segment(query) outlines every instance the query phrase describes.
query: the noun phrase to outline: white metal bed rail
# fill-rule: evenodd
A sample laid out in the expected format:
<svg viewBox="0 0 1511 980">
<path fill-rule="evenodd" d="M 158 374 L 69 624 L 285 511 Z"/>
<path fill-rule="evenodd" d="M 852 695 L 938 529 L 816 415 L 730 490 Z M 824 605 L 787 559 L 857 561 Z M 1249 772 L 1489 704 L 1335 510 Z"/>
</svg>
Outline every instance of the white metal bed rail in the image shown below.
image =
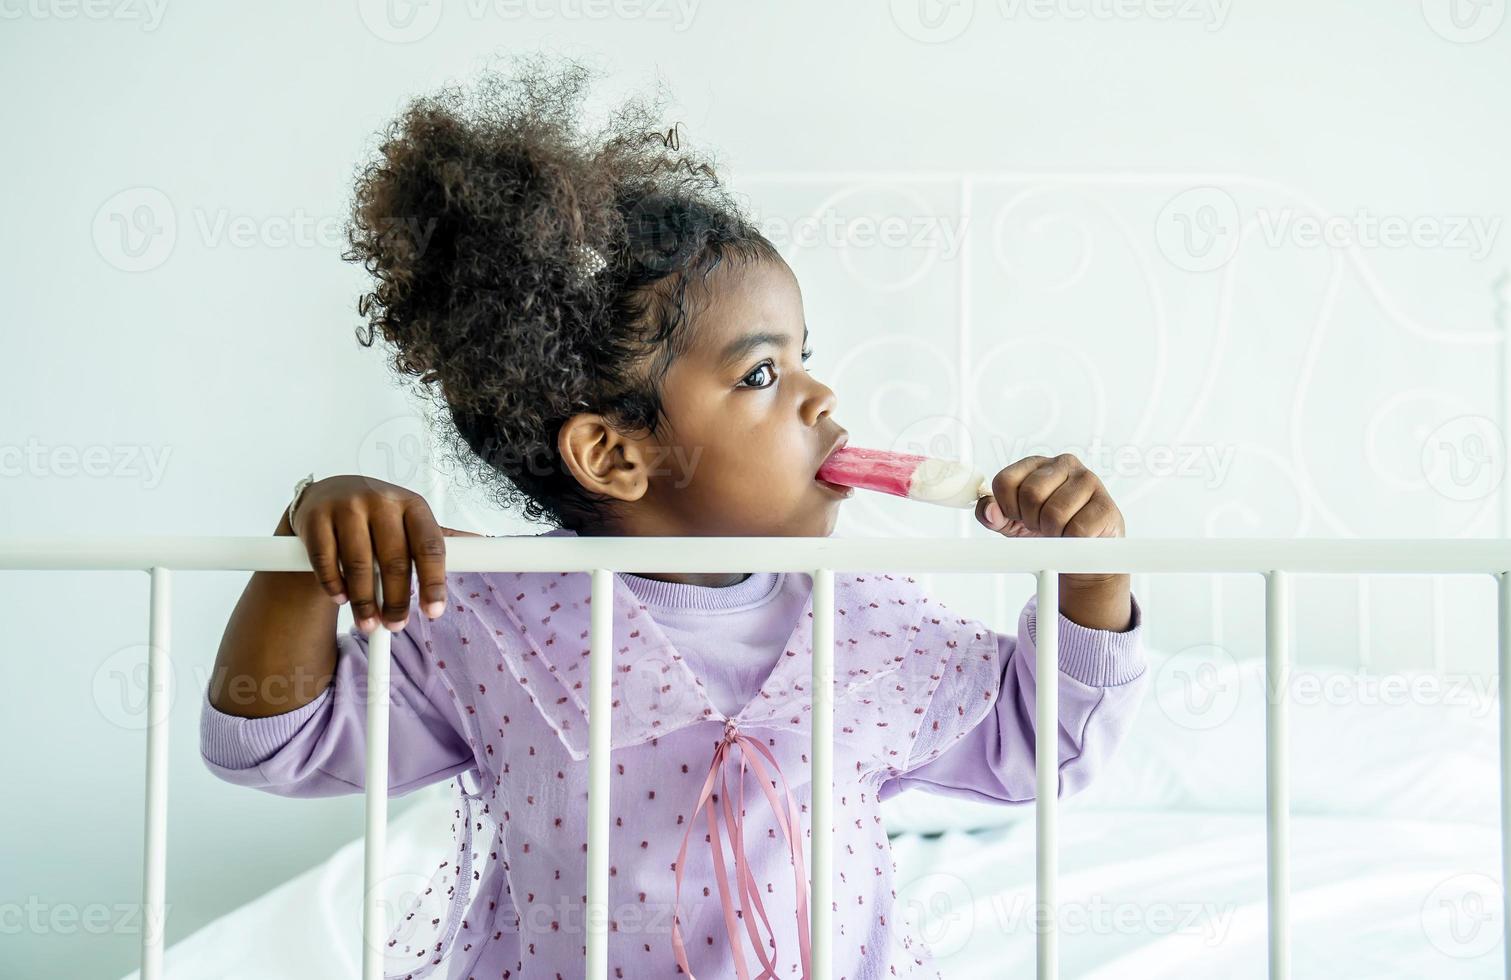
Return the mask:
<svg viewBox="0 0 1511 980">
<path fill-rule="evenodd" d="M 591 574 L 588 905 L 587 980 L 607 978 L 610 701 L 613 570 L 630 568 L 659 573 L 772 571 L 810 574 L 813 578 L 812 871 L 810 907 L 814 980 L 831 980 L 833 652 L 834 571 L 1031 573 L 1037 576 L 1038 609 L 1058 609 L 1058 574 L 1068 572 L 1261 573 L 1265 578 L 1268 975 L 1274 980 L 1290 977 L 1287 716 L 1284 679 L 1289 665 L 1290 573 L 1382 574 L 1488 574 L 1497 578 L 1502 902 L 1511 872 L 1511 726 L 1505 706 L 1511 698 L 1511 539 L 1046 539 L 984 540 L 696 537 L 447 538 L 447 571 L 583 572 Z M 150 575 L 147 768 L 141 980 L 162 977 L 166 851 L 167 729 L 166 703 L 172 570 L 308 571 L 310 567 L 302 541 L 287 537 L 14 538 L 0 542 L 0 570 L 144 570 Z M 1056 887 L 1058 647 L 1057 616 L 1040 617 L 1036 633 L 1036 864 L 1037 976 L 1042 980 L 1058 977 Z M 372 939 L 382 927 L 376 882 L 382 877 L 386 836 L 388 698 L 368 700 L 363 979 L 381 980 L 381 956 Z M 390 634 L 381 624 L 371 636 L 368 690 L 388 691 Z M 1503 971 L 1511 979 L 1511 916 L 1503 916 Z"/>
</svg>

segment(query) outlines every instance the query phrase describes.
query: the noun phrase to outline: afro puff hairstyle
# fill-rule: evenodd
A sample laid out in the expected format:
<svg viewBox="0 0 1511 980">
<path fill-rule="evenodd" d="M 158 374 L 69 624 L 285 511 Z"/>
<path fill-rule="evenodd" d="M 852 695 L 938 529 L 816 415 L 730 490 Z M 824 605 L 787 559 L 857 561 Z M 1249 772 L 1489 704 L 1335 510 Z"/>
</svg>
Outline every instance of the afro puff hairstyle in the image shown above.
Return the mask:
<svg viewBox="0 0 1511 980">
<path fill-rule="evenodd" d="M 631 97 L 613 110 L 601 130 L 584 134 L 577 121 L 593 71 L 574 60 L 518 54 L 510 73 L 485 68 L 470 94 L 454 85 L 410 101 L 384 131 L 376 158 L 358 170 L 343 260 L 361 263 L 376 283 L 358 302 L 360 343 L 369 347 L 378 333 L 393 347 L 392 368 L 434 402 L 444 454 L 502 510 L 520 509 L 527 519 L 584 533 L 613 533 L 613 500 L 585 490 L 561 460 L 557 438 L 563 423 L 580 412 L 597 413 L 620 431 L 658 433 L 664 420 L 660 388 L 670 366 L 691 344 L 691 320 L 706 301 L 707 276 L 724 262 L 780 257 L 722 185 L 712 165 L 682 148 L 677 128 L 661 126 L 657 99 Z"/>
</svg>

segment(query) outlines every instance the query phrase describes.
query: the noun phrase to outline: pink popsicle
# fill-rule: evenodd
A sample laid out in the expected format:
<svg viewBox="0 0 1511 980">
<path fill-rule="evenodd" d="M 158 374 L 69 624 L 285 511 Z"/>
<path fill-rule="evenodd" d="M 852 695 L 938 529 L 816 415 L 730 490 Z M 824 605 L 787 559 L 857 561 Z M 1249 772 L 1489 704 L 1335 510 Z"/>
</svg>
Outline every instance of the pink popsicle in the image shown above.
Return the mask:
<svg viewBox="0 0 1511 980">
<path fill-rule="evenodd" d="M 964 463 L 941 458 L 846 446 L 832 454 L 817 471 L 818 478 L 834 483 L 952 507 L 974 507 L 980 497 L 991 493 L 990 484 L 985 476 Z"/>
</svg>

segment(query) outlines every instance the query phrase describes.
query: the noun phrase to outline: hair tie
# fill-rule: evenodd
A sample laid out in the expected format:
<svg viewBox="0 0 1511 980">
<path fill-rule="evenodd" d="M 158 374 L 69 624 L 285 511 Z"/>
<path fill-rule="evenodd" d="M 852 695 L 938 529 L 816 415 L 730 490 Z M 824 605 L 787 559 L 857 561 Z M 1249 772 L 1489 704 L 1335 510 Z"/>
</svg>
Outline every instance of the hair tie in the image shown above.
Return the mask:
<svg viewBox="0 0 1511 980">
<path fill-rule="evenodd" d="M 578 281 L 584 281 L 591 279 L 608 264 L 599 251 L 579 242 L 575 247 L 579 262 L 578 273 Z"/>
</svg>

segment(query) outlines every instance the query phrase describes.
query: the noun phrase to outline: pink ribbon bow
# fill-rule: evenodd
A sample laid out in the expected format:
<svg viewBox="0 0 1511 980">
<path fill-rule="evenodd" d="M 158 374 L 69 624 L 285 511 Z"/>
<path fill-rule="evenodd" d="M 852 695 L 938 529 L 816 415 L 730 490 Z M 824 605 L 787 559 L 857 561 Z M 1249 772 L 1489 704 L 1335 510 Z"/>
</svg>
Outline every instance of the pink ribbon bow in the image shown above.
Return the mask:
<svg viewBox="0 0 1511 980">
<path fill-rule="evenodd" d="M 675 899 L 672 941 L 678 965 L 692 978 L 680 927 L 680 898 L 689 839 L 699 813 L 706 806 L 710 849 L 738 980 L 752 980 L 742 950 L 737 919 L 741 917 L 763 970 L 753 980 L 771 980 L 778 977 L 775 966 L 774 933 L 744 851 L 745 778 L 747 765 L 753 771 L 772 809 L 789 849 L 794 870 L 797 925 L 803 978 L 809 977 L 811 954 L 807 901 L 807 886 L 799 832 L 800 826 L 796 803 L 773 754 L 766 746 L 740 732 L 730 719 L 714 752 L 709 773 L 689 820 L 675 868 Z M 718 820 L 721 812 L 731 844 L 740 913 L 732 899 L 724 858 Z M 732 803 L 723 766 L 734 748 L 740 749 L 738 809 Z M 757 926 L 756 916 L 764 926 L 773 950 L 769 956 Z M 777 795 L 771 773 L 780 781 L 786 804 Z M 716 779 L 721 793 L 716 801 L 711 802 Z M 770 773 L 761 760 L 770 762 Z"/>
</svg>

